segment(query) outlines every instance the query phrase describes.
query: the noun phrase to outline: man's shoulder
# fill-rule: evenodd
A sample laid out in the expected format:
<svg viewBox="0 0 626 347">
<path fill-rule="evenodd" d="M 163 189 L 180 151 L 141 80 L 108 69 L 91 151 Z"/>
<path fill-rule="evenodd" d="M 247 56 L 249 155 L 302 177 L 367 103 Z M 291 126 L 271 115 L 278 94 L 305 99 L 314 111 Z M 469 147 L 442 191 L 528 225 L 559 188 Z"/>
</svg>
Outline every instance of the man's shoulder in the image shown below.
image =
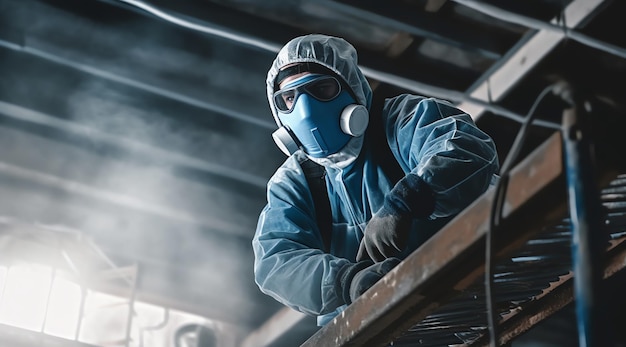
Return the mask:
<svg viewBox="0 0 626 347">
<path fill-rule="evenodd" d="M 285 159 L 283 163 L 279 166 L 271 177 L 270 182 L 274 182 L 277 181 L 285 183 L 285 182 L 300 181 L 303 179 L 303 175 L 302 164 L 307 159 L 305 155 L 299 151 L 296 152 Z"/>
<path fill-rule="evenodd" d="M 432 98 L 427 97 L 419 95 L 405 93 L 401 94 L 395 96 L 386 98 L 384 102 L 384 106 L 383 109 L 388 109 L 386 110 L 404 107 L 408 105 L 416 105 L 422 101 L 432 99 Z"/>
</svg>

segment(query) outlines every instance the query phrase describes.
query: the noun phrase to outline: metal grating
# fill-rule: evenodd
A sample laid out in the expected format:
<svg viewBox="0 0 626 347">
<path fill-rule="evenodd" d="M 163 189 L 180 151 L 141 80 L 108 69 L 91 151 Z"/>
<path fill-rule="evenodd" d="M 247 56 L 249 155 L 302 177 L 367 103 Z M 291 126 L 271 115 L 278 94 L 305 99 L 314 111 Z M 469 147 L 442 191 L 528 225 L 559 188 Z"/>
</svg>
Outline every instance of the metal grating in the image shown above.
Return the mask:
<svg viewBox="0 0 626 347">
<path fill-rule="evenodd" d="M 509 319 L 522 309 L 526 303 L 539 300 L 573 276 L 572 269 L 571 246 L 572 232 L 569 219 L 565 218 L 557 223 L 547 226 L 508 258 L 495 264 L 494 273 L 493 301 L 501 323 Z M 462 293 L 425 318 L 392 343 L 392 346 L 406 347 L 411 346 L 437 347 L 455 345 L 471 345 L 486 334 L 488 323 L 483 278 L 480 277 Z M 600 191 L 601 202 L 605 208 L 605 230 L 608 234 L 610 242 L 607 247 L 626 241 L 626 173 L 618 176 Z"/>
</svg>

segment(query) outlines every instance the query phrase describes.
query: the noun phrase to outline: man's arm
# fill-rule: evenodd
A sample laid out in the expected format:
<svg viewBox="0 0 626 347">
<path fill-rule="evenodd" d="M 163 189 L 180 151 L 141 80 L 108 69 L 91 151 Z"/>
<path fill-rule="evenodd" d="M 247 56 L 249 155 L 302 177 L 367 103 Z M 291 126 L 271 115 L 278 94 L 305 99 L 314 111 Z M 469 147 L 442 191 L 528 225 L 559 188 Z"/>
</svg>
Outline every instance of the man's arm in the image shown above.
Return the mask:
<svg viewBox="0 0 626 347">
<path fill-rule="evenodd" d="M 345 303 L 335 287 L 335 279 L 340 269 L 351 262 L 323 252 L 323 241 L 315 221 L 312 198 L 303 176 L 292 169 L 281 168 L 268 184 L 268 203 L 261 212 L 253 242 L 253 247 L 255 258 L 255 280 L 260 289 L 280 302 L 301 312 L 314 315 L 329 313 Z"/>
<path fill-rule="evenodd" d="M 368 223 L 357 256 L 357 260 L 369 258 L 378 261 L 397 255 L 406 247 L 412 218 L 433 219 L 453 216 L 466 207 L 486 190 L 499 166 L 496 148 L 491 138 L 476 126 L 470 116 L 446 102 L 409 95 L 403 95 L 387 101 L 383 112 L 389 146 L 403 169 L 407 174 L 386 194 L 383 206 Z"/>
</svg>

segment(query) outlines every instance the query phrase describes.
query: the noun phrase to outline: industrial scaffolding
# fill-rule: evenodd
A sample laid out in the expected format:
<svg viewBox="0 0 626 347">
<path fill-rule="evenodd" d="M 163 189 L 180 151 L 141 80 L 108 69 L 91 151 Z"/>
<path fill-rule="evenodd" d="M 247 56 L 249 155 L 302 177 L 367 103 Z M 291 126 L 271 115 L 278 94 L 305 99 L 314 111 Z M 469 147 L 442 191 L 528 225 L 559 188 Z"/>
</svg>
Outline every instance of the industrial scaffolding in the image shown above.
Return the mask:
<svg viewBox="0 0 626 347">
<path fill-rule="evenodd" d="M 556 132 L 508 172 L 502 188 L 489 190 L 351 305 L 339 316 L 311 336 L 301 347 L 326 346 L 484 346 L 505 345 L 571 303 L 575 303 L 580 346 L 609 346 L 611 334 L 605 322 L 600 322 L 606 304 L 602 284 L 626 267 L 626 179 L 623 160 L 613 154 L 600 156 L 605 161 L 597 161 L 595 149 L 614 151 L 596 132 L 592 135 L 590 117 L 581 104 L 573 104 L 563 112 L 563 129 Z M 499 192 L 503 191 L 498 224 L 492 220 Z M 604 158 L 615 157 L 615 162 L 607 162 Z"/>
</svg>

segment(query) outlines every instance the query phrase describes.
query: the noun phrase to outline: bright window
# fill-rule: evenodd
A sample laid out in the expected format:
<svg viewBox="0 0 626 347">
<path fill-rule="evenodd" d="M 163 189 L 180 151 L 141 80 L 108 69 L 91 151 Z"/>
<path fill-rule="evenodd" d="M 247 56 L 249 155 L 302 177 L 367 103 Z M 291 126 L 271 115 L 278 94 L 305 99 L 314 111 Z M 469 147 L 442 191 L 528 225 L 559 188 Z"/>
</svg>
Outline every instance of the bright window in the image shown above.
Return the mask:
<svg viewBox="0 0 626 347">
<path fill-rule="evenodd" d="M 45 315 L 46 304 L 50 287 L 52 275 L 52 270 L 50 267 L 38 265 L 19 265 L 9 267 L 5 282 L 4 290 L 2 298 L 0 302 L 0 323 L 2 323 L 30 330 L 41 331 Z"/>
<path fill-rule="evenodd" d="M 80 286 L 64 278 L 56 276 L 51 289 L 44 332 L 48 334 L 68 339 L 75 339 L 77 330 L 80 311 L 80 307 L 82 294 Z"/>
</svg>

